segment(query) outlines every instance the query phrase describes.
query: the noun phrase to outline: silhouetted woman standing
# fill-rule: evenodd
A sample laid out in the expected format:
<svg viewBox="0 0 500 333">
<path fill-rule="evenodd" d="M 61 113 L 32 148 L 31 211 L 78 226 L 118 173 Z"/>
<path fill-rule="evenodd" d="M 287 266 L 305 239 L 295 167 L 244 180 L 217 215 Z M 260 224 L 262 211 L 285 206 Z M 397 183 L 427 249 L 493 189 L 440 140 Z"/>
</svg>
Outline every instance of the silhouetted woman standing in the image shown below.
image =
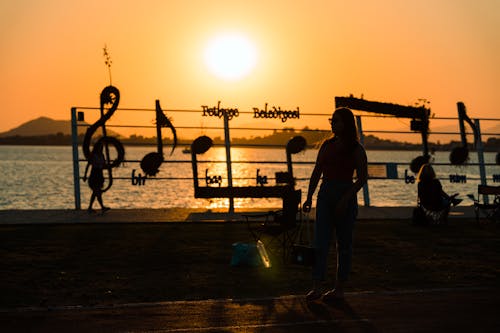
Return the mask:
<svg viewBox="0 0 500 333">
<path fill-rule="evenodd" d="M 102 197 L 104 181 L 103 169 L 105 168 L 106 163 L 103 152 L 103 147 L 101 143 L 96 143 L 89 157 L 88 163 L 86 167 L 85 172 L 83 179 L 84 183 L 87 179 L 87 175 L 89 167 L 92 166 L 91 170 L 90 175 L 88 179 L 88 184 L 92 192 L 88 209 L 89 214 L 94 211 L 92 207 L 96 197 L 100 205 L 103 213 L 111 208 L 105 207 L 103 203 Z"/>
<path fill-rule="evenodd" d="M 357 212 L 357 193 L 367 181 L 367 159 L 365 150 L 359 142 L 354 117 L 351 111 L 346 108 L 337 108 L 333 114 L 330 120 L 333 137 L 324 141 L 319 150 L 316 162 L 310 180 L 307 197 L 303 205 L 303 210 L 308 213 L 311 209 L 313 195 L 321 177 L 322 181 L 317 198 L 315 229 L 314 233 L 315 263 L 312 271 L 313 287 L 306 297 L 309 302 L 323 297 L 325 301 L 344 298 L 344 285 L 347 280 L 351 269 L 352 251 L 352 234 Z M 328 253 L 334 230 L 336 236 L 337 258 L 337 267 L 335 288 L 322 294 L 321 286 L 326 279 Z M 357 179 L 353 182 L 354 171 L 356 171 Z"/>
</svg>

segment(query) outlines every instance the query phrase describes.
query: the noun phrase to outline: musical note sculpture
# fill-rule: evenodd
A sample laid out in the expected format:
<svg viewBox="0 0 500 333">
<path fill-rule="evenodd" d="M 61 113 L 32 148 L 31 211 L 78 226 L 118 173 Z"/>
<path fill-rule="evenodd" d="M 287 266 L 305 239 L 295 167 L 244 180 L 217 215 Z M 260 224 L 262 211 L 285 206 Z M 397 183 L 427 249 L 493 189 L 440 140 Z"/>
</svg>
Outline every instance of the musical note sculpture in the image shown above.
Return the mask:
<svg viewBox="0 0 500 333">
<path fill-rule="evenodd" d="M 92 153 L 91 152 L 92 137 L 101 126 L 103 135 L 93 144 L 104 147 L 105 167 L 108 173 L 108 185 L 102 189 L 102 193 L 106 191 L 112 186 L 113 179 L 112 174 L 112 169 L 117 167 L 124 161 L 125 151 L 121 142 L 116 138 L 111 136 L 107 136 L 106 129 L 106 122 L 109 120 L 116 110 L 118 106 L 120 98 L 120 91 L 115 87 L 111 85 L 104 88 L 100 95 L 100 111 L 101 115 L 98 121 L 87 128 L 84 138 L 82 148 L 85 157 L 88 161 Z M 111 160 L 109 147 L 110 145 L 114 147 L 117 153 L 115 159 Z M 107 106 L 107 112 L 104 111 Z"/>
<path fill-rule="evenodd" d="M 176 130 L 169 118 L 165 115 L 162 109 L 161 109 L 159 100 L 156 100 L 156 118 L 157 140 L 157 152 L 152 152 L 145 155 L 141 161 L 140 165 L 142 170 L 148 176 L 155 176 L 159 172 L 159 168 L 164 161 L 162 133 L 161 130 L 164 127 L 171 128 L 173 135 L 173 144 L 172 149 L 170 155 L 173 153 L 177 145 L 177 137 Z"/>
<path fill-rule="evenodd" d="M 426 163 L 430 160 L 430 156 L 428 146 L 429 124 L 430 110 L 423 105 L 417 106 L 417 107 L 370 101 L 353 97 L 352 96 L 346 97 L 335 97 L 335 102 L 336 108 L 341 107 L 345 107 L 356 110 L 371 112 L 382 114 L 392 115 L 399 118 L 408 118 L 412 119 L 410 123 L 410 130 L 421 133 L 423 150 L 423 154 L 413 159 L 410 163 L 410 168 L 412 172 L 417 173 L 422 165 Z"/>
<path fill-rule="evenodd" d="M 465 131 L 465 126 L 464 122 L 468 123 L 472 130 L 474 135 L 474 147 L 476 147 L 478 135 L 476 126 L 468 116 L 466 110 L 465 106 L 463 102 L 458 102 L 457 105 L 459 121 L 461 140 L 462 146 L 454 148 L 451 152 L 449 158 L 451 164 L 456 165 L 461 165 L 467 162 L 469 158 L 469 152 L 466 132 Z"/>
</svg>

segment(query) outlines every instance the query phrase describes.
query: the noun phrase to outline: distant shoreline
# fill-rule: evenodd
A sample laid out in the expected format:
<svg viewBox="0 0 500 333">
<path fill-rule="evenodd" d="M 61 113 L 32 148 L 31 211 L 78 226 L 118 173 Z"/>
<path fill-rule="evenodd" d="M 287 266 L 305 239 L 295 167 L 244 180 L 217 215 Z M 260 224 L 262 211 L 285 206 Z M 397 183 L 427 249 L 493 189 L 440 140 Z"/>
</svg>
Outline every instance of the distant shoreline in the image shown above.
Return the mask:
<svg viewBox="0 0 500 333">
<path fill-rule="evenodd" d="M 423 149 L 418 148 L 392 147 L 365 147 L 367 151 L 410 151 L 419 152 Z M 39 143 L 27 144 L 23 143 L 17 144 L 4 143 L 0 142 L 0 147 L 5 146 L 19 146 L 34 147 L 38 146 L 53 147 L 71 147 L 71 144 L 49 144 Z M 232 144 L 232 148 L 240 148 L 263 149 L 279 149 L 283 147 L 275 146 L 256 146 L 246 145 Z M 151 144 L 135 144 L 127 143 L 126 146 L 139 147 L 152 147 L 157 145 Z M 483 152 L 493 153 L 498 152 L 498 150 L 492 149 L 484 149 Z M 444 152 L 451 151 L 444 149 L 435 149 L 436 152 L 440 151 Z M 179 144 L 178 147 L 185 147 L 190 145 L 184 144 Z M 306 149 L 318 149 L 318 147 L 309 147 Z M 223 145 L 213 145 L 216 147 L 223 147 Z M 471 149 L 470 152 L 476 152 L 476 149 Z"/>
<path fill-rule="evenodd" d="M 287 132 L 264 137 L 250 138 L 231 138 L 231 145 L 234 147 L 265 148 L 273 148 L 284 147 L 290 135 L 300 135 L 304 136 L 309 144 L 309 149 L 316 147 L 321 140 L 316 137 L 310 137 L 307 133 L 299 132 Z M 67 134 L 59 133 L 57 134 L 35 136 L 14 136 L 0 137 L 0 145 L 27 146 L 72 146 L 72 136 Z M 364 138 L 364 147 L 368 150 L 394 151 L 401 150 L 419 151 L 422 150 L 422 144 L 402 142 L 382 139 L 372 135 L 366 135 Z M 131 146 L 156 146 L 156 137 L 149 138 L 133 136 L 131 137 L 119 137 L 119 139 L 124 145 Z M 451 151 L 453 148 L 461 146 L 461 142 L 452 141 L 448 143 L 439 143 L 429 142 L 429 151 Z M 490 138 L 485 142 L 483 142 L 483 150 L 486 152 L 496 152 L 500 151 L 500 139 Z M 224 146 L 224 140 L 219 137 L 213 138 L 214 146 Z M 183 140 L 179 140 L 178 147 L 189 147 L 192 141 Z M 172 145 L 172 139 L 163 140 L 164 145 Z M 83 141 L 83 134 L 79 134 L 78 139 L 79 146 Z M 475 151 L 473 145 L 469 144 L 469 151 Z"/>
</svg>

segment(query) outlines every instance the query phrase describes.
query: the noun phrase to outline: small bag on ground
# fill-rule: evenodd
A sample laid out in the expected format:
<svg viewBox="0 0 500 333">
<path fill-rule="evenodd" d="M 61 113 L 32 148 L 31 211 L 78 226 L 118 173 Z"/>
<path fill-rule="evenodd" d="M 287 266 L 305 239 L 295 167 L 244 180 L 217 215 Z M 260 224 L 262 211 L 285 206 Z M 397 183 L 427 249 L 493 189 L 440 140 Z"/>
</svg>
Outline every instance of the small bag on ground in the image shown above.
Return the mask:
<svg viewBox="0 0 500 333">
<path fill-rule="evenodd" d="M 298 233 L 298 242 L 292 246 L 291 256 L 291 260 L 293 264 L 308 266 L 312 266 L 314 263 L 315 254 L 315 250 L 312 244 L 312 240 L 310 228 L 312 227 L 312 223 L 309 219 L 309 215 L 307 213 L 300 226 Z M 306 239 L 304 242 L 304 233 Z"/>
<path fill-rule="evenodd" d="M 260 240 L 255 243 L 244 243 L 238 242 L 232 244 L 233 251 L 231 261 L 231 266 L 253 266 L 251 267 L 263 266 L 269 268 L 271 265 L 267 252 L 262 242 Z"/>
</svg>

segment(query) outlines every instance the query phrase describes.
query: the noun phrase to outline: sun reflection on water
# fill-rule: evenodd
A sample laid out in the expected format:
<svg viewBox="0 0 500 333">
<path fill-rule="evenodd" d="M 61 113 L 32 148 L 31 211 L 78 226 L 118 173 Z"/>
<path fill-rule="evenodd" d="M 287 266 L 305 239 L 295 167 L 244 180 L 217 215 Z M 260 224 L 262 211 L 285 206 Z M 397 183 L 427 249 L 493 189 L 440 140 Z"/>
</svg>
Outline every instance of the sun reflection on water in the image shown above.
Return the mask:
<svg viewBox="0 0 500 333">
<path fill-rule="evenodd" d="M 71 147 L 4 146 L 0 150 L 0 173 L 4 176 L 0 186 L 0 209 L 73 209 L 75 204 Z M 229 199 L 195 199 L 190 156 L 176 150 L 172 156 L 166 155 L 166 160 L 161 166 L 156 178 L 148 178 L 144 186 L 133 186 L 131 182 L 132 171 L 141 172 L 139 164 L 135 162 L 128 162 L 113 171 L 113 187 L 103 195 L 104 203 L 113 208 L 181 208 L 228 209 Z M 398 179 L 369 179 L 370 202 L 374 206 L 411 206 L 415 204 L 416 196 L 416 183 L 406 184 L 404 179 L 405 169 L 409 169 L 409 161 L 421 153 L 417 151 L 368 151 L 368 161 L 373 162 L 398 162 Z M 275 186 L 275 171 L 286 171 L 286 157 L 284 149 L 231 148 L 232 161 L 233 186 L 257 186 L 255 177 L 258 168 L 261 175 L 269 177 L 267 186 Z M 435 165 L 436 172 L 442 180 L 443 187 L 447 193 L 461 193 L 461 197 L 469 193 L 476 193 L 479 180 L 479 168 L 473 165 L 458 168 L 446 165 Z M 200 163 L 198 167 L 199 185 L 205 186 L 205 170 L 208 169 L 211 176 L 220 175 L 222 180 L 221 186 L 227 186 L 226 158 L 224 147 L 214 147 L 204 154 L 198 156 L 198 161 L 210 161 Z M 317 149 L 310 149 L 293 156 L 294 166 L 294 175 L 297 179 L 297 188 L 302 190 L 303 199 L 307 190 L 308 182 L 317 153 Z M 281 207 L 281 200 L 277 198 L 235 198 L 234 203 L 236 209 L 269 208 Z M 140 160 L 146 153 L 151 151 L 151 147 L 127 147 L 126 156 L 129 161 Z M 488 178 L 499 172 L 498 165 L 494 164 L 496 153 L 485 152 L 485 163 L 494 163 L 485 167 Z M 91 192 L 86 183 L 80 181 L 81 204 L 85 209 L 89 202 Z M 447 178 L 449 174 L 467 174 L 467 183 L 451 183 Z M 435 152 L 436 163 L 448 162 L 448 152 Z M 82 177 L 86 164 L 83 160 L 80 164 L 80 175 Z M 471 154 L 471 163 L 477 163 L 477 154 Z M 363 205 L 363 196 L 360 190 L 358 201 Z M 471 204 L 465 197 L 464 205 Z M 258 161 L 254 163 L 240 163 L 245 161 Z"/>
</svg>

